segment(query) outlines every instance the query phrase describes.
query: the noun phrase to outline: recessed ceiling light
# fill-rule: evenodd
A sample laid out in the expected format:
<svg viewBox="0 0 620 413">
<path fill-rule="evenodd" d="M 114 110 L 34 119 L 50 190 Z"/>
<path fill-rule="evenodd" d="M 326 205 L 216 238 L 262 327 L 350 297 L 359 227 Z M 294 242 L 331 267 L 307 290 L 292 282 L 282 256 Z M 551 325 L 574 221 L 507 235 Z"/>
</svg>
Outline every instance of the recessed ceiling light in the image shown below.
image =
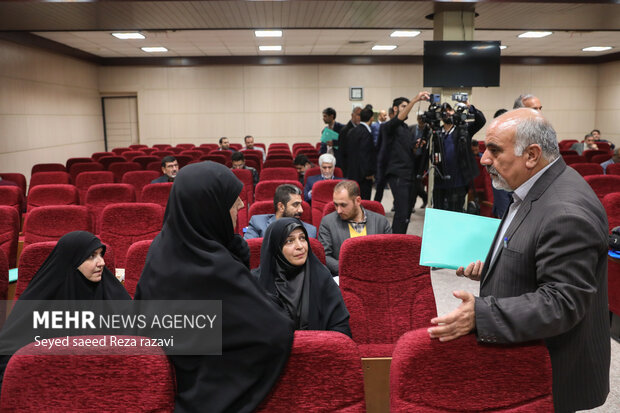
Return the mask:
<svg viewBox="0 0 620 413">
<path fill-rule="evenodd" d="M 255 32 L 255 36 L 258 37 L 282 37 L 282 31 L 280 30 L 256 30 Z"/>
<path fill-rule="evenodd" d="M 506 49 L 508 47 L 504 45 L 500 45 L 499 48 L 502 50 Z"/>
<path fill-rule="evenodd" d="M 259 46 L 259 50 L 262 51 L 280 51 L 282 50 L 282 46 L 280 45 L 273 45 L 269 46 Z"/>
<path fill-rule="evenodd" d="M 141 50 L 148 53 L 158 53 L 167 52 L 168 50 L 167 48 L 163 47 L 142 47 Z"/>
<path fill-rule="evenodd" d="M 546 31 L 527 31 L 517 36 L 520 38 L 540 38 L 548 36 L 552 34 L 554 32 Z"/>
<path fill-rule="evenodd" d="M 372 47 L 372 50 L 385 51 L 390 51 L 395 49 L 398 47 L 395 45 L 376 45 Z"/>
<path fill-rule="evenodd" d="M 604 51 L 612 49 L 612 47 L 608 46 L 594 46 L 590 47 L 587 47 L 582 49 L 582 51 L 589 52 L 593 52 Z"/>
<path fill-rule="evenodd" d="M 393 37 L 415 37 L 419 35 L 420 33 L 420 31 L 405 31 L 397 30 L 393 32 L 392 32 L 390 36 Z"/>
<path fill-rule="evenodd" d="M 122 33 L 112 33 L 112 36 L 116 37 L 116 38 L 125 40 L 128 39 L 145 39 L 145 36 L 140 33 L 134 32 L 124 32 Z"/>
</svg>

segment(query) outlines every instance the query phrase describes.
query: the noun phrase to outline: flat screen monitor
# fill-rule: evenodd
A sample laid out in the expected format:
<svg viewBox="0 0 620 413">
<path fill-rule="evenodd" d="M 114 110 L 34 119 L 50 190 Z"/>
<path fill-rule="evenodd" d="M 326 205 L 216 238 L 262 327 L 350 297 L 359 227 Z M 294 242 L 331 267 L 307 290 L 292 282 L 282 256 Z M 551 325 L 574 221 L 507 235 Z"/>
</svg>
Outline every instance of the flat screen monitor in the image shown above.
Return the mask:
<svg viewBox="0 0 620 413">
<path fill-rule="evenodd" d="M 423 86 L 428 87 L 454 87 L 499 86 L 500 78 L 500 41 L 424 41 L 423 70 Z"/>
</svg>

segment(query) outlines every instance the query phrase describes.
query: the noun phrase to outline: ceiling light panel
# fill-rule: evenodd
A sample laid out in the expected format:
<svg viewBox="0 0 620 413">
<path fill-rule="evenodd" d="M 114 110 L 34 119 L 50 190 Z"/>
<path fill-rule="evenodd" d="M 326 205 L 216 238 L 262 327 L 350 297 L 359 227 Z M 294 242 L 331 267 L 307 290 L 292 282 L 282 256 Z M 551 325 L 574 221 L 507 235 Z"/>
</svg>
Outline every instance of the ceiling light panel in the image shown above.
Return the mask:
<svg viewBox="0 0 620 413">
<path fill-rule="evenodd" d="M 553 34 L 553 32 L 547 31 L 528 31 L 530 32 L 525 32 L 517 36 L 520 38 L 541 38 L 546 37 L 552 34 Z"/>
<path fill-rule="evenodd" d="M 132 39 L 134 40 L 145 39 L 145 36 L 140 33 L 134 32 L 120 32 L 118 33 L 111 33 L 112 35 L 113 36 L 119 39 L 124 40 L 128 40 Z"/>
<path fill-rule="evenodd" d="M 420 33 L 420 31 L 407 31 L 397 30 L 393 32 L 392 32 L 390 36 L 393 37 L 415 37 L 419 35 Z"/>
<path fill-rule="evenodd" d="M 256 30 L 255 32 L 255 36 L 258 37 L 282 37 L 282 31 L 280 30 Z"/>
<path fill-rule="evenodd" d="M 398 47 L 395 45 L 376 45 L 372 47 L 372 50 L 379 51 L 390 51 L 395 49 Z"/>
<path fill-rule="evenodd" d="M 160 47 L 142 47 L 141 50 L 148 53 L 161 53 L 166 52 L 169 50 L 167 48 L 159 46 Z"/>
<path fill-rule="evenodd" d="M 280 45 L 272 45 L 268 46 L 264 45 L 266 46 L 259 46 L 259 50 L 262 51 L 280 51 L 282 50 L 282 46 Z"/>
</svg>

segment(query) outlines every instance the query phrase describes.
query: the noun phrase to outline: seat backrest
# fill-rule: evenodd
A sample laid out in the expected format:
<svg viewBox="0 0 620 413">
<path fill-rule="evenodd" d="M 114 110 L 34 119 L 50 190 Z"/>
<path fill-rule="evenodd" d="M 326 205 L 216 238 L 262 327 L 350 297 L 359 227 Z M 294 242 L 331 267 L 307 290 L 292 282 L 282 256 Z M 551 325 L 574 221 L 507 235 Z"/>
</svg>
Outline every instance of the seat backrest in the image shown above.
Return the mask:
<svg viewBox="0 0 620 413">
<path fill-rule="evenodd" d="M 181 168 L 185 166 L 196 159 L 191 156 L 180 154 L 177 155 L 175 155 L 175 158 L 177 161 L 180 169 Z"/>
<path fill-rule="evenodd" d="M 600 164 L 592 163 L 574 163 L 569 166 L 577 171 L 580 175 L 584 176 L 591 175 L 598 175 L 603 174 L 603 169 Z"/>
<path fill-rule="evenodd" d="M 212 152 L 211 154 L 205 155 L 200 158 L 200 160 L 206 161 L 210 161 L 222 164 L 223 165 L 228 165 L 228 162 L 226 157 L 219 152 Z"/>
<path fill-rule="evenodd" d="M 154 179 L 158 178 L 162 174 L 154 171 L 143 171 L 137 170 L 135 171 L 130 171 L 125 173 L 122 178 L 122 183 L 132 185 L 134 188 L 137 196 L 137 200 L 140 201 L 139 195 L 141 195 L 143 187 L 151 183 Z"/>
<path fill-rule="evenodd" d="M 151 153 L 151 156 L 155 156 L 159 158 L 160 160 L 164 157 L 170 155 L 174 155 L 174 153 L 172 151 L 168 150 L 158 150 Z"/>
<path fill-rule="evenodd" d="M 346 335 L 332 331 L 295 331 L 293 345 L 289 359 L 279 379 L 269 394 L 258 408 L 258 412 L 312 411 L 321 412 L 345 412 L 350 413 L 366 411 L 363 378 L 360 355 L 355 343 Z"/>
<path fill-rule="evenodd" d="M 140 164 L 133 162 L 118 162 L 110 164 L 108 170 L 114 174 L 115 182 L 122 182 L 122 178 L 125 173 L 132 171 L 139 171 L 143 169 Z"/>
<path fill-rule="evenodd" d="M 74 164 L 83 163 L 94 163 L 93 159 L 89 157 L 76 157 L 72 158 L 68 158 L 66 162 L 66 171 L 70 172 L 71 174 L 71 168 Z"/>
<path fill-rule="evenodd" d="M 323 214 L 323 210 L 328 203 L 333 202 L 333 194 L 334 188 L 341 180 L 333 180 L 320 180 L 313 184 L 312 191 L 312 214 L 313 224 L 318 230 Z"/>
<path fill-rule="evenodd" d="M 267 159 L 263 164 L 261 172 L 265 170 L 267 168 L 282 167 L 289 168 L 294 168 L 294 164 L 292 159 Z"/>
<path fill-rule="evenodd" d="M 592 156 L 590 162 L 599 164 L 604 162 L 610 159 L 611 158 L 611 154 L 609 152 L 608 154 L 604 154 L 596 155 Z"/>
<path fill-rule="evenodd" d="M 173 183 L 171 182 L 167 182 L 165 183 L 147 184 L 142 188 L 141 197 L 140 195 L 141 202 L 148 203 L 154 203 L 166 208 L 169 196 Z"/>
<path fill-rule="evenodd" d="M 250 268 L 252 269 L 256 268 L 260 266 L 260 257 L 262 245 L 263 238 L 261 237 L 259 238 L 253 238 L 246 240 L 250 249 Z M 309 238 L 309 245 L 312 251 L 322 264 L 326 264 L 325 252 L 323 246 L 318 239 L 314 238 Z"/>
<path fill-rule="evenodd" d="M 254 197 L 255 201 L 272 201 L 277 187 L 284 184 L 289 184 L 297 186 L 303 192 L 301 185 L 298 180 L 270 180 L 272 181 L 259 182 L 255 189 Z"/>
<path fill-rule="evenodd" d="M 50 241 L 55 241 L 59 239 L 68 232 L 81 230 L 92 232 L 92 223 L 88 210 L 85 206 L 71 205 L 54 205 L 50 206 L 43 206 L 33 209 L 27 216 L 24 225 L 24 245 L 28 245 L 39 242 Z"/>
<path fill-rule="evenodd" d="M 31 175 L 41 172 L 65 172 L 67 171 L 66 166 L 60 163 L 41 163 L 33 165 L 33 166 L 31 170 Z"/>
<path fill-rule="evenodd" d="M 144 152 L 137 150 L 133 150 L 129 151 L 123 152 L 121 156 L 122 156 L 128 161 L 133 161 L 133 159 L 140 156 L 144 156 Z"/>
<path fill-rule="evenodd" d="M 9 261 L 3 249 L 0 247 L 0 300 L 5 300 L 7 299 L 9 279 Z M 0 313 L 4 316 L 6 315 L 4 307 L 3 309 L 0 309 Z"/>
<path fill-rule="evenodd" d="M 570 165 L 574 163 L 588 163 L 587 159 L 583 156 L 579 155 L 563 155 L 562 157 L 566 164 Z"/>
<path fill-rule="evenodd" d="M 141 155 L 143 156 L 138 156 L 132 159 L 132 162 L 135 162 L 141 165 L 142 170 L 146 169 L 147 165 L 152 162 L 156 162 L 161 163 L 161 161 L 158 157 L 150 155 Z"/>
<path fill-rule="evenodd" d="M 17 300 L 24 291 L 33 277 L 47 258 L 56 245 L 57 241 L 49 241 L 45 242 L 40 242 L 24 246 L 19 258 L 18 269 L 18 278 L 16 286 L 14 299 Z"/>
<path fill-rule="evenodd" d="M 218 144 L 214 143 L 204 143 L 199 146 L 201 148 L 206 148 L 210 150 L 211 151 L 215 150 L 218 148 Z"/>
<path fill-rule="evenodd" d="M 146 155 L 150 155 L 158 149 L 154 148 L 141 148 L 140 150 Z"/>
<path fill-rule="evenodd" d="M 113 148 L 111 151 L 117 155 L 121 155 L 125 152 L 131 151 L 131 148 L 127 147 L 116 147 L 118 148 Z"/>
<path fill-rule="evenodd" d="M 565 155 L 579 155 L 577 151 L 573 150 L 560 150 L 560 155 L 564 156 Z"/>
<path fill-rule="evenodd" d="M 59 184 L 70 184 L 70 176 L 67 172 L 58 171 L 54 172 L 38 172 L 32 175 L 30 180 L 29 191 L 29 195 L 33 187 L 40 185 Z"/>
<path fill-rule="evenodd" d="M 152 147 L 157 149 L 160 150 L 165 150 L 172 147 L 170 144 L 153 144 Z"/>
<path fill-rule="evenodd" d="M 9 181 L 11 181 L 17 184 L 21 189 L 23 194 L 25 195 L 27 191 L 27 183 L 26 179 L 24 175 L 20 173 L 0 173 L 0 177 Z"/>
<path fill-rule="evenodd" d="M 613 163 L 615 164 L 611 164 L 606 167 L 606 174 L 611 175 L 620 175 L 620 163 Z"/>
<path fill-rule="evenodd" d="M 79 194 L 77 188 L 73 185 L 63 184 L 61 185 L 39 185 L 31 188 L 28 198 L 27 207 L 28 214 L 38 207 L 53 205 L 79 205 Z"/>
<path fill-rule="evenodd" d="M 101 184 L 109 184 L 114 183 L 114 177 L 112 172 L 106 171 L 88 171 L 86 172 L 82 172 L 78 174 L 75 180 L 75 184 L 78 190 L 80 198 L 80 203 L 85 205 L 86 199 L 86 195 L 88 190 L 92 185 Z M 102 167 L 99 163 L 96 164 Z"/>
<path fill-rule="evenodd" d="M 417 236 L 397 234 L 383 234 L 346 239 L 340 250 L 339 259 L 339 284 L 347 307 L 351 315 L 350 322 L 352 334 L 358 344 L 394 344 L 401 335 L 412 329 L 430 326 L 430 320 L 437 315 L 429 268 L 418 265 L 421 246 L 421 238 Z"/>
<path fill-rule="evenodd" d="M 77 177 L 80 173 L 84 172 L 103 171 L 103 167 L 100 163 L 96 162 L 91 162 L 89 163 L 75 163 L 70 167 L 69 172 L 71 177 L 71 181 L 75 184 L 77 184 Z"/>
<path fill-rule="evenodd" d="M 266 161 L 275 160 L 293 160 L 293 159 L 292 155 L 288 152 L 275 152 L 271 151 L 268 155 L 267 154 Z"/>
<path fill-rule="evenodd" d="M 271 168 L 262 169 L 260 173 L 260 181 L 279 180 L 298 180 L 298 173 L 295 168 L 283 167 L 273 167 Z"/>
<path fill-rule="evenodd" d="M 11 268 L 15 268 L 16 266 L 18 239 L 20 228 L 20 216 L 14 207 L 5 205 L 0 205 L 0 251 L 3 251 L 8 261 L 7 265 Z"/>
<path fill-rule="evenodd" d="M 87 346 L 79 346 L 71 338 L 66 345 L 59 343 L 53 356 L 47 356 L 46 350 L 32 343 L 22 348 L 12 356 L 4 374 L 3 389 L 0 405 L 1 411 L 77 411 L 86 412 L 109 411 L 135 411 L 170 412 L 174 410 L 175 382 L 173 369 L 168 358 L 159 347 L 123 347 L 110 345 L 101 347 Z M 85 339 L 101 340 L 104 336 L 76 336 Z M 141 337 L 122 336 L 126 338 L 135 339 L 137 345 L 141 343 Z M 110 338 L 106 337 L 106 343 L 110 343 Z"/>
<path fill-rule="evenodd" d="M 592 188 L 601 201 L 607 194 L 620 191 L 620 176 L 616 175 L 611 175 L 589 175 L 584 177 L 584 178 Z"/>
<path fill-rule="evenodd" d="M 245 169 L 232 169 L 232 171 L 235 175 L 243 184 L 243 188 L 240 196 L 244 203 L 247 208 L 254 202 L 254 184 L 252 171 Z"/>
<path fill-rule="evenodd" d="M 126 162 L 125 158 L 119 155 L 114 155 L 116 156 L 105 156 L 98 159 L 99 160 L 97 161 L 103 165 L 105 170 L 109 170 L 110 165 L 117 162 Z"/>
<path fill-rule="evenodd" d="M 132 144 L 128 146 L 130 147 L 129 148 L 133 150 L 141 150 L 147 148 L 148 148 L 148 146 L 144 144 Z"/>
<path fill-rule="evenodd" d="M 143 269 L 148 251 L 153 240 L 149 239 L 135 242 L 128 248 L 126 257 L 125 268 L 125 276 L 124 285 L 130 295 L 133 298 L 139 280 Z"/>
<path fill-rule="evenodd" d="M 256 201 L 250 206 L 248 216 L 249 221 L 254 215 L 269 214 L 273 214 L 274 210 L 273 201 Z"/>
<path fill-rule="evenodd" d="M 562 150 L 569 149 L 574 143 L 578 143 L 580 141 L 573 139 L 564 139 L 559 142 L 559 148 Z"/>
<path fill-rule="evenodd" d="M 125 184 L 97 184 L 93 185 L 88 189 L 85 200 L 85 204 L 89 211 L 94 228 L 95 234 L 99 234 L 101 230 L 101 216 L 104 208 L 108 205 L 118 203 L 122 203 L 135 202 L 136 198 L 135 191 L 133 185 Z"/>
<path fill-rule="evenodd" d="M 361 200 L 361 204 L 363 208 L 385 216 L 385 211 L 382 204 L 378 201 L 366 200 Z M 336 210 L 333 201 L 325 205 L 323 212 L 323 216 L 325 216 L 332 212 Z"/>
<path fill-rule="evenodd" d="M 609 154 L 609 151 L 605 150 L 599 150 L 601 149 L 597 150 L 585 150 L 582 155 L 586 158 L 587 162 L 591 162 L 592 157 L 596 155 L 600 155 Z"/>
<path fill-rule="evenodd" d="M 20 217 L 23 210 L 23 202 L 24 198 L 20 188 L 15 186 L 6 186 L 2 185 L 4 186 L 0 186 L 0 205 L 8 206 L 12 208 L 17 212 Z"/>
<path fill-rule="evenodd" d="M 176 145 L 176 147 L 181 148 L 185 150 L 189 150 L 195 147 L 195 144 L 191 143 L 180 143 Z"/>
<path fill-rule="evenodd" d="M 118 268 L 125 268 L 125 264 L 127 251 L 131 245 L 135 242 L 148 239 L 152 240 L 161 230 L 163 222 L 163 208 L 159 205 L 148 203 L 119 203 L 109 205 L 104 208 L 102 215 L 100 236 L 102 241 L 112 246 L 116 256 L 115 266 Z"/>
<path fill-rule="evenodd" d="M 477 344 L 475 335 L 471 334 L 449 342 L 431 341 L 425 328 L 406 333 L 399 339 L 393 354 L 390 371 L 391 412 L 398 413 L 412 412 L 429 413 L 455 411 L 482 412 L 491 411 L 528 412 L 553 412 L 551 362 L 546 348 L 541 342 L 516 346 L 493 346 Z M 462 377 L 454 373 L 455 364 L 467 374 L 467 390 L 464 392 Z"/>
<path fill-rule="evenodd" d="M 98 162 L 99 160 L 100 159 L 105 156 L 115 156 L 117 155 L 112 152 L 96 152 L 92 154 L 91 157 L 93 160 Z"/>
<path fill-rule="evenodd" d="M 181 152 L 180 155 L 190 156 L 193 160 L 196 160 L 205 154 L 202 151 L 198 150 L 185 150 Z"/>
<path fill-rule="evenodd" d="M 321 167 L 317 166 L 316 167 L 312 167 L 305 171 L 304 176 L 304 187 L 307 182 L 307 179 L 311 176 L 319 175 L 320 173 L 320 168 Z M 338 167 L 334 167 L 334 176 L 337 177 L 342 178 L 343 176 L 342 169 Z"/>
<path fill-rule="evenodd" d="M 270 151 L 274 149 L 284 149 L 289 151 L 290 153 L 290 148 L 288 143 L 271 143 L 268 148 L 269 148 L 268 150 Z"/>
<path fill-rule="evenodd" d="M 229 146 L 234 149 L 238 151 L 242 149 L 243 147 L 243 145 L 239 143 L 230 143 Z"/>
<path fill-rule="evenodd" d="M 618 226 L 620 226 L 620 187 L 619 191 L 610 193 L 604 196 L 602 200 L 603 207 L 604 207 L 607 214 L 608 219 L 609 231 Z"/>
</svg>

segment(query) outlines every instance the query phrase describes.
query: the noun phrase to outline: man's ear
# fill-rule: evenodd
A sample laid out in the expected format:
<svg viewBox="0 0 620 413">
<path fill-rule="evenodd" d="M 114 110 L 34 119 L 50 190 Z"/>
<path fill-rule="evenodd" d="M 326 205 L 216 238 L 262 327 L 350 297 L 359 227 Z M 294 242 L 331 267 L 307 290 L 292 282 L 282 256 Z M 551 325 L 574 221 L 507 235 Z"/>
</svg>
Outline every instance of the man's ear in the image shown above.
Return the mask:
<svg viewBox="0 0 620 413">
<path fill-rule="evenodd" d="M 530 169 L 534 168 L 539 162 L 542 156 L 542 148 L 537 144 L 531 144 L 525 149 L 525 153 L 527 157 L 526 160 L 526 167 Z"/>
<path fill-rule="evenodd" d="M 277 207 L 278 211 L 281 213 L 283 213 L 285 210 L 285 206 L 282 202 L 278 202 Z"/>
</svg>

